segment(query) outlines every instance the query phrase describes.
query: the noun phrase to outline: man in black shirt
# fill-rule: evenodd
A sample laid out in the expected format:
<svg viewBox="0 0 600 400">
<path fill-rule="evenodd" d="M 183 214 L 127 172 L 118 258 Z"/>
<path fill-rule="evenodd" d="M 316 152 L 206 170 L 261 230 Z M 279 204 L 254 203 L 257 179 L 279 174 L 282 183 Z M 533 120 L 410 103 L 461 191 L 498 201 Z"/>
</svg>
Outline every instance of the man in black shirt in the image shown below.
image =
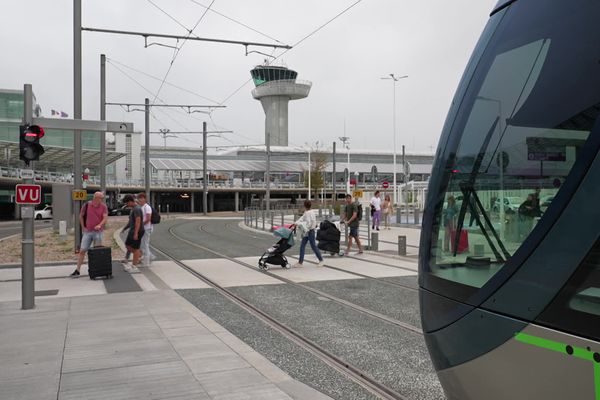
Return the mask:
<svg viewBox="0 0 600 400">
<path fill-rule="evenodd" d="M 123 198 L 123 202 L 129 207 L 132 208 L 129 218 L 128 233 L 125 243 L 126 247 L 133 255 L 133 260 L 131 264 L 125 264 L 125 270 L 130 273 L 139 273 L 140 271 L 137 267 L 140 262 L 141 255 L 141 251 L 140 249 L 142 236 L 144 235 L 143 212 L 141 207 L 137 205 L 133 196 L 131 195 L 127 195 Z"/>
</svg>

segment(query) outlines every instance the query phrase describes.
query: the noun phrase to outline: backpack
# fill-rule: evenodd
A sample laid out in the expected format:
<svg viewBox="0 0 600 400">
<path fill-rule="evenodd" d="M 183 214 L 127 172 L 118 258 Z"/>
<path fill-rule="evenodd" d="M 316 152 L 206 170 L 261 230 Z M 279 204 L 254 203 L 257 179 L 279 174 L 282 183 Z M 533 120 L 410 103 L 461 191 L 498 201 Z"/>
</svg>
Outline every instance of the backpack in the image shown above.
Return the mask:
<svg viewBox="0 0 600 400">
<path fill-rule="evenodd" d="M 357 220 L 360 221 L 362 220 L 363 214 L 363 208 L 361 203 L 358 203 L 356 204 L 357 208 Z"/>
<path fill-rule="evenodd" d="M 154 225 L 157 224 L 159 224 L 161 220 L 161 217 L 157 208 L 151 207 L 152 212 L 150 220 L 150 223 Z"/>
</svg>

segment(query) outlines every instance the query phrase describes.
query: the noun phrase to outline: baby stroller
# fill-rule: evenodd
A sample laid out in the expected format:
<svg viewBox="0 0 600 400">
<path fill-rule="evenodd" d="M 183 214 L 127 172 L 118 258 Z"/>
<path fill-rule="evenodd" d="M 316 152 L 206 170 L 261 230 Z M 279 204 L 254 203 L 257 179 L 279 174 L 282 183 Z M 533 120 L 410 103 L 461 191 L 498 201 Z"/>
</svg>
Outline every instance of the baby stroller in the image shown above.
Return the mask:
<svg viewBox="0 0 600 400">
<path fill-rule="evenodd" d="M 334 222 L 326 220 L 321 222 L 318 232 L 317 230 L 318 249 L 328 252 L 332 255 L 338 254 L 340 251 L 340 241 L 341 233 L 339 227 L 339 222 Z"/>
<path fill-rule="evenodd" d="M 290 226 L 290 228 L 284 227 L 280 227 L 273 231 L 274 236 L 280 238 L 280 240 L 266 251 L 260 258 L 258 262 L 259 269 L 268 270 L 269 268 L 269 264 L 274 265 L 279 265 L 284 268 L 288 269 L 292 267 L 283 253 L 289 249 L 294 245 L 295 226 Z"/>
</svg>

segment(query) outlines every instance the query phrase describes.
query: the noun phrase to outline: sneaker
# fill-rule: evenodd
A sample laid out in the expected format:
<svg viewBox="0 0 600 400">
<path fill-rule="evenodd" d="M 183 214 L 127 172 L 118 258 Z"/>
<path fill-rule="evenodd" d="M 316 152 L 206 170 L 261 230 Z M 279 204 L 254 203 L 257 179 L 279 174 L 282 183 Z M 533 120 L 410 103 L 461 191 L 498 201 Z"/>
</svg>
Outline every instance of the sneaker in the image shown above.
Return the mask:
<svg viewBox="0 0 600 400">
<path fill-rule="evenodd" d="M 292 266 L 295 268 L 302 268 L 303 266 L 303 264 L 301 263 L 296 263 Z"/>
<path fill-rule="evenodd" d="M 123 267 L 126 272 L 129 272 L 133 267 L 133 265 L 129 262 L 127 262 L 123 264 Z"/>
<path fill-rule="evenodd" d="M 324 261 L 322 260 L 317 263 L 317 267 L 321 267 L 324 266 Z"/>
<path fill-rule="evenodd" d="M 378 231 L 381 229 L 378 227 L 375 229 Z"/>
<path fill-rule="evenodd" d="M 140 273 L 140 271 L 137 266 L 133 266 L 128 270 L 126 271 L 130 273 L 131 274 Z"/>
<path fill-rule="evenodd" d="M 74 272 L 69 275 L 69 277 L 74 278 L 79 278 L 80 276 L 80 272 L 76 269 Z"/>
<path fill-rule="evenodd" d="M 357 255 L 359 255 L 363 254 L 363 251 L 361 250 L 357 252 Z"/>
</svg>

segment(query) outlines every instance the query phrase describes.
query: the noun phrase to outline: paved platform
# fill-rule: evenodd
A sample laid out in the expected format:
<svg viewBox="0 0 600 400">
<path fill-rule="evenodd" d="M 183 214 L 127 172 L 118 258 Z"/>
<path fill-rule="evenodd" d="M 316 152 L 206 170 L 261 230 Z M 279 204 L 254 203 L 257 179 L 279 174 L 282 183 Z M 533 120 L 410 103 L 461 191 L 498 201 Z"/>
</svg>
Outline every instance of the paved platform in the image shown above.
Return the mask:
<svg viewBox="0 0 600 400">
<path fill-rule="evenodd" d="M 149 291 L 57 298 L 38 298 L 36 309 L 26 311 L 20 310 L 20 302 L 0 302 L 0 358 L 3 366 L 0 370 L 0 399 L 104 399 L 317 399 L 330 399 L 319 392 L 292 378 L 181 297 L 175 291 L 154 289 Z M 70 281 L 82 285 L 82 279 Z"/>
</svg>

